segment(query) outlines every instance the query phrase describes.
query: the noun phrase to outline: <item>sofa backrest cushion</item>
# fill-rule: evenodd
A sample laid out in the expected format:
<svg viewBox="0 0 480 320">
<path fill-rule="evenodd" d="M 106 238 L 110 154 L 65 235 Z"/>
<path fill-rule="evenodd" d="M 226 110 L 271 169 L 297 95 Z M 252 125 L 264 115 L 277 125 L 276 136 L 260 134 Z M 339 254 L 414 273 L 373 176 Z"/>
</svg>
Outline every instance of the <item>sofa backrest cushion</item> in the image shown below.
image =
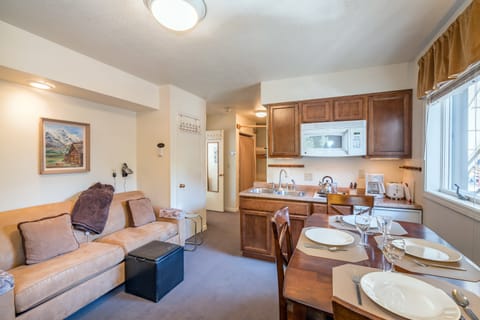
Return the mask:
<svg viewBox="0 0 480 320">
<path fill-rule="evenodd" d="M 73 207 L 76 200 L 77 199 L 73 198 L 63 202 L 53 203 L 1 212 L 0 213 L 0 270 L 8 270 L 25 263 L 25 259 L 21 236 L 17 226 L 19 222 L 37 220 L 46 217 L 54 216 L 66 212 L 71 213 Z M 74 234 L 79 243 L 83 243 L 112 233 L 132 225 L 130 221 L 130 213 L 126 201 L 143 197 L 145 195 L 140 191 L 133 191 L 115 194 L 111 204 L 108 219 L 104 231 L 99 235 L 90 235 L 87 237 L 84 231 L 74 230 Z"/>
<path fill-rule="evenodd" d="M 146 198 L 139 198 L 141 199 L 129 200 L 128 203 L 132 217 L 133 226 L 138 227 L 154 221 L 156 220 L 156 217 L 150 199 Z"/>
<path fill-rule="evenodd" d="M 63 212 L 70 212 L 75 201 L 67 201 L 36 206 L 12 210 L 10 211 L 0 212 L 0 269 L 4 270 L 8 270 L 19 265 L 24 264 L 25 260 L 23 248 L 23 244 L 20 233 L 17 226 L 20 222 L 40 219 L 45 217 L 57 215 Z"/>
<path fill-rule="evenodd" d="M 79 245 L 73 234 L 71 219 L 70 214 L 66 213 L 57 216 L 44 218 L 37 220 L 18 223 L 18 228 L 22 237 L 26 264 L 35 264 L 49 259 L 78 249 Z"/>
</svg>

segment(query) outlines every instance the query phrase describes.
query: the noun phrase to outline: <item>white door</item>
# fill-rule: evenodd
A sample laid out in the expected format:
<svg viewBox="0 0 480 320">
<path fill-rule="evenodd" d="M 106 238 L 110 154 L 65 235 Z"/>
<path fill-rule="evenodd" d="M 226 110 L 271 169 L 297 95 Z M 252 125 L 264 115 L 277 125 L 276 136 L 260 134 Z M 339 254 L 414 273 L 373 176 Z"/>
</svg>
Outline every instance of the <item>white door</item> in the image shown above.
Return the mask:
<svg viewBox="0 0 480 320">
<path fill-rule="evenodd" d="M 224 182 L 223 159 L 223 147 L 224 141 L 223 134 L 223 130 L 210 130 L 206 132 L 206 162 L 207 166 L 206 170 L 207 174 L 207 196 L 206 207 L 209 210 L 224 212 Z"/>
</svg>

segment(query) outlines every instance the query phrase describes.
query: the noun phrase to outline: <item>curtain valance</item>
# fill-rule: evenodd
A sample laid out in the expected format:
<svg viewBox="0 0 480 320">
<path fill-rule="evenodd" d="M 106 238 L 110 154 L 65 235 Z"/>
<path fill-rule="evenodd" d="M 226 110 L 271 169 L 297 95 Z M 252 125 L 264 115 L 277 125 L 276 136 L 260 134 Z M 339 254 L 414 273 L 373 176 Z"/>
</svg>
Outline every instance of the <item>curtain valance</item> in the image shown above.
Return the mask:
<svg viewBox="0 0 480 320">
<path fill-rule="evenodd" d="M 422 98 L 433 90 L 438 89 L 441 84 L 455 78 L 473 65 L 480 61 L 480 0 L 474 0 L 465 10 L 448 28 L 433 44 L 418 62 L 419 68 L 417 84 L 417 97 Z"/>
</svg>

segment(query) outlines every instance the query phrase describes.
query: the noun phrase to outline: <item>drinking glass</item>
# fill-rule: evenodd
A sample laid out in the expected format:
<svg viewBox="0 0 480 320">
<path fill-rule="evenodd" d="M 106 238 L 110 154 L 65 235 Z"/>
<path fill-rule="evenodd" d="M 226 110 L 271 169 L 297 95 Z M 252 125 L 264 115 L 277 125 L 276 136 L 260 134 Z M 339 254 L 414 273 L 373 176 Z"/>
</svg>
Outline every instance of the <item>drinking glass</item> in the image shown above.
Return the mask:
<svg viewBox="0 0 480 320">
<path fill-rule="evenodd" d="M 392 218 L 391 216 L 383 215 L 378 215 L 377 217 L 376 215 L 377 224 L 379 229 L 382 234 L 382 242 L 380 246 L 381 247 L 382 247 L 386 240 L 386 239 L 390 237 L 389 235 L 392 223 Z"/>
<path fill-rule="evenodd" d="M 405 241 L 402 239 L 397 239 L 389 238 L 385 240 L 383 245 L 382 250 L 384 256 L 391 265 L 391 269 L 389 271 L 395 272 L 395 263 L 401 260 L 405 254 Z"/>
<path fill-rule="evenodd" d="M 362 246 L 368 246 L 368 240 L 366 232 L 369 229 L 371 221 L 371 217 L 369 213 L 362 213 L 364 214 L 359 214 L 355 215 L 355 225 L 357 229 L 360 233 L 360 240 L 359 245 Z"/>
</svg>

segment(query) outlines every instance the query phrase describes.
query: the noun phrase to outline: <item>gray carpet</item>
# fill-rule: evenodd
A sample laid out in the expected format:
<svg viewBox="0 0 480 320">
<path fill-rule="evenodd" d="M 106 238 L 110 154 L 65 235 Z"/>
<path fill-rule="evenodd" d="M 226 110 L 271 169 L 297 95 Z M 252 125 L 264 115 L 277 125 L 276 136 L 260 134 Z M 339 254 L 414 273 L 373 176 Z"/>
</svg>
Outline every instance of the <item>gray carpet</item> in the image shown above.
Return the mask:
<svg viewBox="0 0 480 320">
<path fill-rule="evenodd" d="M 156 303 L 128 294 L 124 292 L 124 286 L 120 286 L 72 315 L 69 319 L 170 319 L 174 320 L 189 319 L 204 320 L 227 319 L 249 319 L 256 320 L 278 319 L 278 308 L 276 274 L 274 263 L 242 257 L 240 249 L 239 214 L 229 213 L 207 212 L 208 230 L 204 232 L 205 240 L 203 245 L 193 252 L 185 252 L 185 280 Z"/>
</svg>

